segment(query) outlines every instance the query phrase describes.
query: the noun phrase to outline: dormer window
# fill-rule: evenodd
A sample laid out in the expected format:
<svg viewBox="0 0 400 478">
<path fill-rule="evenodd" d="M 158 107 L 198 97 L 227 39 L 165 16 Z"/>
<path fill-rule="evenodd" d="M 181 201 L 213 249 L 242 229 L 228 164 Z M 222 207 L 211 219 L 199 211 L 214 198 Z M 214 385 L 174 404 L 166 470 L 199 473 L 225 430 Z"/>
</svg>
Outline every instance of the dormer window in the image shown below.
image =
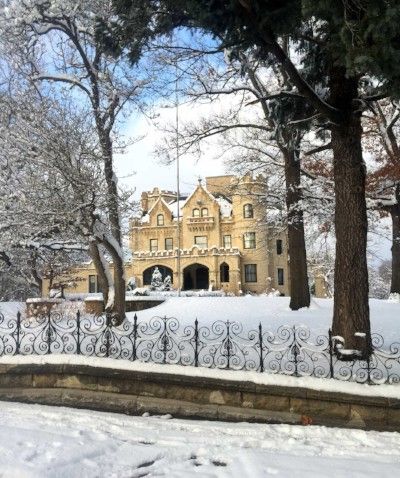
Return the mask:
<svg viewBox="0 0 400 478">
<path fill-rule="evenodd" d="M 193 217 L 200 217 L 200 210 L 198 208 L 194 208 L 196 209 L 193 209 L 192 214 Z"/>
<path fill-rule="evenodd" d="M 157 217 L 157 226 L 163 226 L 164 224 L 164 215 L 162 214 L 158 214 Z"/>
<path fill-rule="evenodd" d="M 201 216 L 204 217 L 208 216 L 208 208 L 202 208 L 201 211 Z"/>
<path fill-rule="evenodd" d="M 244 218 L 253 218 L 254 216 L 253 208 L 252 204 L 245 204 L 243 208 L 243 214 Z"/>
</svg>

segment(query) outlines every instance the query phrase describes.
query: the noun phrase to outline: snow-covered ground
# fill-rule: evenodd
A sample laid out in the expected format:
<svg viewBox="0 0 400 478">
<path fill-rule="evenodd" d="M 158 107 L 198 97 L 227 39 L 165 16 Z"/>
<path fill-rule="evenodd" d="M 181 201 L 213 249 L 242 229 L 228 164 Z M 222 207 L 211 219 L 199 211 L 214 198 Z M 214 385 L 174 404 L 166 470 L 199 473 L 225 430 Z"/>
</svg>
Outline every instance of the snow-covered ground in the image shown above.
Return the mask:
<svg viewBox="0 0 400 478">
<path fill-rule="evenodd" d="M 197 317 L 200 325 L 210 325 L 217 320 L 242 322 L 245 330 L 254 329 L 261 323 L 264 329 L 274 332 L 282 325 L 306 325 L 316 334 L 322 334 L 327 335 L 328 330 L 331 325 L 333 312 L 333 299 L 312 299 L 311 306 L 297 311 L 290 310 L 288 297 L 248 296 L 238 297 L 169 297 L 160 305 L 137 313 L 138 319 L 144 321 L 156 316 L 176 317 L 182 326 L 187 325 L 192 325 Z M 374 299 L 370 299 L 370 312 L 372 332 L 383 335 L 386 343 L 400 341 L 400 302 Z M 0 313 L 9 318 L 15 316 L 18 310 L 25 311 L 25 304 L 16 302 L 0 302 Z M 68 302 L 68 306 L 71 312 L 83 307 L 82 302 Z M 127 315 L 132 320 L 135 313 L 131 312 Z M 56 306 L 61 308 L 65 306 L 61 304 Z"/>
<path fill-rule="evenodd" d="M 313 299 L 310 308 L 304 308 L 297 311 L 290 310 L 288 297 L 245 296 L 241 297 L 170 297 L 161 305 L 137 313 L 139 320 L 147 320 L 154 316 L 176 317 L 183 324 L 192 324 L 197 317 L 200 325 L 208 325 L 217 320 L 239 321 L 247 328 L 256 328 L 260 322 L 266 330 L 276 331 L 280 325 L 306 325 L 316 333 L 327 334 L 332 321 L 333 299 Z M 400 340 L 400 303 L 375 299 L 370 299 L 370 306 L 372 331 L 384 335 L 386 341 Z M 132 317 L 133 313 L 128 314 Z"/>
<path fill-rule="evenodd" d="M 0 402 L 0 476 L 7 478 L 66 477 L 70 478 L 166 476 L 170 478 L 196 476 L 201 477 L 258 478 L 271 476 L 317 478 L 396 477 L 400 468 L 400 434 L 319 427 L 306 427 L 283 425 L 269 425 L 178 420 L 167 416 L 158 417 L 150 416 L 136 417 L 107 413 L 33 405 L 29 405 Z"/>
</svg>

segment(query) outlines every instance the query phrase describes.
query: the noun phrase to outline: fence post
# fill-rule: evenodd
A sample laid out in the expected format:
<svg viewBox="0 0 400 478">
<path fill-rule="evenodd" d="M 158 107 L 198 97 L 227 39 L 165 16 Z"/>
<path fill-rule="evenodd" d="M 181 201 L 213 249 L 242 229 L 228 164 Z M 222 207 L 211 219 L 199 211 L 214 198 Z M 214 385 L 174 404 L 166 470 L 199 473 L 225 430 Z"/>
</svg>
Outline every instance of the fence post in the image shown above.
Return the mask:
<svg viewBox="0 0 400 478">
<path fill-rule="evenodd" d="M 368 377 L 367 375 L 368 380 L 368 384 L 371 384 L 371 356 L 373 353 L 372 339 L 369 331 L 368 334 L 366 334 L 365 338 L 368 344 L 366 347 L 367 355 L 367 371 Z"/>
<path fill-rule="evenodd" d="M 164 328 L 162 342 L 163 348 L 162 353 L 163 351 L 163 364 L 166 364 L 167 360 L 167 347 L 168 343 L 167 334 L 167 318 L 165 315 L 163 319 L 164 324 Z"/>
<path fill-rule="evenodd" d="M 264 372 L 264 365 L 263 358 L 264 360 L 263 353 L 263 343 L 262 326 L 260 321 L 259 326 L 259 338 L 260 356 L 260 371 L 261 373 Z"/>
<path fill-rule="evenodd" d="M 194 331 L 195 329 L 194 336 L 195 347 L 194 352 L 194 366 L 197 367 L 198 367 L 198 340 L 199 336 L 198 329 L 198 321 L 196 317 L 195 322 L 195 324 Z"/>
<path fill-rule="evenodd" d="M 330 365 L 330 378 L 334 378 L 333 355 L 333 351 L 334 353 L 333 346 L 333 340 L 332 335 L 332 331 L 329 327 L 328 333 L 329 341 L 329 347 Z"/>
<path fill-rule="evenodd" d="M 227 355 L 226 353 L 227 358 L 227 362 L 226 369 L 230 369 L 231 348 L 230 333 L 230 323 L 228 319 L 226 323 L 227 331 L 227 339 L 226 343 Z"/>
<path fill-rule="evenodd" d="M 47 354 L 50 354 L 51 352 L 51 313 L 49 310 L 47 317 L 48 317 L 48 321 L 47 338 Z"/>
<path fill-rule="evenodd" d="M 107 326 L 105 333 L 105 337 L 106 341 L 105 345 L 106 347 L 106 353 L 105 355 L 107 359 L 109 357 L 110 343 L 110 332 L 109 327 L 111 326 Z"/>
<path fill-rule="evenodd" d="M 77 347 L 76 352 L 77 350 L 77 355 L 79 355 L 81 354 L 80 343 L 80 312 L 78 309 L 77 314 L 77 318 L 76 316 L 77 322 Z"/>
<path fill-rule="evenodd" d="M 293 350 L 294 362 L 295 370 L 294 374 L 297 378 L 298 374 L 298 352 L 299 352 L 297 344 L 296 328 L 297 327 L 293 326 L 293 331 L 294 335 L 293 340 Z"/>
<path fill-rule="evenodd" d="M 15 355 L 19 354 L 20 350 L 20 335 L 21 319 L 21 315 L 20 311 L 17 312 L 16 331 L 16 346 Z"/>
<path fill-rule="evenodd" d="M 111 325 L 111 314 L 106 313 L 106 323 L 105 336 L 106 342 L 105 340 L 106 353 L 105 355 L 107 359 L 109 357 L 110 345 Z"/>
<path fill-rule="evenodd" d="M 137 358 L 137 348 L 136 350 L 137 344 L 137 316 L 135 312 L 134 319 L 133 338 L 133 343 L 132 341 L 133 346 L 132 357 L 132 361 L 135 361 Z"/>
</svg>

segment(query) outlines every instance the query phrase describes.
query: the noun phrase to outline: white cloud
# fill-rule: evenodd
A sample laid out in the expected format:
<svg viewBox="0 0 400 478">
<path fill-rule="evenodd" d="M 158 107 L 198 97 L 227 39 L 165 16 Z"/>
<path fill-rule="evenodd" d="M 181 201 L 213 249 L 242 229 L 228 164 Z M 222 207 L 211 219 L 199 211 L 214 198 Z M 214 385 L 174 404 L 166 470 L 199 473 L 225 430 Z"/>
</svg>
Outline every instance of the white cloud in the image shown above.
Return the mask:
<svg viewBox="0 0 400 478">
<path fill-rule="evenodd" d="M 132 116 L 124 129 L 127 135 L 136 136 L 144 136 L 143 139 L 128 148 L 126 154 L 116 156 L 116 169 L 120 182 L 132 188 L 136 188 L 138 197 L 142 191 L 158 187 L 170 190 L 176 190 L 176 163 L 169 165 L 162 164 L 159 158 L 155 157 L 154 152 L 155 147 L 161 140 L 164 134 L 152 121 L 144 117 Z M 222 151 L 218 143 L 217 137 L 203 143 L 201 158 L 194 155 L 186 155 L 180 159 L 181 192 L 190 192 L 196 184 L 199 177 L 203 178 L 208 176 L 225 174 L 224 162 L 221 157 Z M 221 109 L 221 104 L 217 102 L 212 104 L 191 105 L 186 104 L 179 107 L 180 124 L 198 118 L 202 115 L 206 116 Z M 175 108 L 158 108 L 157 113 L 157 125 L 175 124 Z"/>
</svg>

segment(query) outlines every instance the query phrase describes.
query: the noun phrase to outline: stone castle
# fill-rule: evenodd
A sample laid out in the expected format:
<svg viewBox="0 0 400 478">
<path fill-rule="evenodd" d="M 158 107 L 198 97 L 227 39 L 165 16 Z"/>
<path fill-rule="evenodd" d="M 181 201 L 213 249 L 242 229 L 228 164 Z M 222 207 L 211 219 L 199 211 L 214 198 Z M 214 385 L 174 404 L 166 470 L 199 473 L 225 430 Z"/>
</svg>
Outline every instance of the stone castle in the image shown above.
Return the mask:
<svg viewBox="0 0 400 478">
<path fill-rule="evenodd" d="M 254 178 L 248 175 L 241 178 L 234 176 L 223 176 L 207 177 L 203 185 L 201 181 L 188 197 L 180 197 L 178 202 L 176 192 L 156 189 L 142 193 L 141 200 L 142 217 L 130 220 L 130 248 L 133 256 L 126 266 L 126 278 L 134 277 L 137 287 L 150 285 L 153 272 L 157 266 L 164 279 L 168 274 L 171 278 L 172 287 L 184 290 L 221 290 L 235 294 L 250 292 L 259 293 L 275 290 L 282 295 L 289 295 L 288 260 L 286 235 L 265 223 L 265 210 L 257 198 L 263 191 L 264 185 L 263 178 Z M 66 289 L 67 292 L 99 292 L 96 273 L 93 264 L 88 264 L 73 271 L 80 279 L 73 289 Z M 178 266 L 178 243 L 181 252 Z"/>
</svg>

